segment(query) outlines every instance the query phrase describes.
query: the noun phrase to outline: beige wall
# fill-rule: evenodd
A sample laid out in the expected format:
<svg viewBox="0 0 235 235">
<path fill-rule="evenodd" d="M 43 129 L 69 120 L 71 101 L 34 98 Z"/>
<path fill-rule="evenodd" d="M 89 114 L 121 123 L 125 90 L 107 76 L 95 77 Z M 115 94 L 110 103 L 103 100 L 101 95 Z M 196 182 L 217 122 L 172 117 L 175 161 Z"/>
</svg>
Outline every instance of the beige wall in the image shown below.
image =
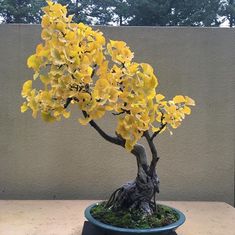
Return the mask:
<svg viewBox="0 0 235 235">
<path fill-rule="evenodd" d="M 184 121 L 183 125 L 171 136 L 166 133 L 159 137 L 156 142 L 160 156 L 159 171 L 161 182 L 161 192 L 158 199 L 165 200 L 199 200 L 224 201 L 233 204 L 234 200 L 234 148 L 235 138 L 234 129 L 235 111 L 234 107 L 235 93 L 235 31 L 231 29 L 205 28 L 109 27 L 101 27 L 107 38 L 125 40 L 135 52 L 135 60 L 151 63 L 154 67 L 160 82 L 159 90 L 170 98 L 176 94 L 183 94 L 192 96 L 197 103 L 192 115 Z M 44 123 L 39 119 L 33 120 L 30 113 L 21 114 L 19 108 L 22 101 L 20 94 L 22 82 L 30 78 L 33 73 L 26 68 L 26 59 L 34 50 L 36 45 L 40 40 L 40 26 L 30 25 L 0 25 L 0 165 L 0 199 L 97 199 L 106 198 L 116 188 L 135 177 L 136 171 L 135 158 L 118 147 L 105 142 L 92 128 L 80 126 L 76 121 L 78 113 L 76 109 L 71 119 L 53 124 Z M 111 132 L 115 123 L 108 117 L 100 123 Z"/>
</svg>

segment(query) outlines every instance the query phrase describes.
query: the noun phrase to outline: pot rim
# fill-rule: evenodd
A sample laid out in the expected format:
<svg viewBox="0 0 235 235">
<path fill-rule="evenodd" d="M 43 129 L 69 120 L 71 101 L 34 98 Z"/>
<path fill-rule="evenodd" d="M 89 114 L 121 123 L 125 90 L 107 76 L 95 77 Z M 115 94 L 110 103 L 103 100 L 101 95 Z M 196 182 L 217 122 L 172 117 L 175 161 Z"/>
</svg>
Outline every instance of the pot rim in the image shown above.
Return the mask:
<svg viewBox="0 0 235 235">
<path fill-rule="evenodd" d="M 154 228 L 144 229 L 140 229 L 126 228 L 118 227 L 107 224 L 104 223 L 97 220 L 92 216 L 90 212 L 93 207 L 100 204 L 102 202 L 98 202 L 92 204 L 85 209 L 85 213 L 84 214 L 86 219 L 94 225 L 100 227 L 104 229 L 113 231 L 117 232 L 134 233 L 149 233 L 166 232 L 173 231 L 185 222 L 186 219 L 184 214 L 180 211 L 170 206 L 162 204 L 157 204 L 160 205 L 161 205 L 169 207 L 169 208 L 174 210 L 179 216 L 179 219 L 175 222 L 171 224 L 165 226 Z"/>
</svg>

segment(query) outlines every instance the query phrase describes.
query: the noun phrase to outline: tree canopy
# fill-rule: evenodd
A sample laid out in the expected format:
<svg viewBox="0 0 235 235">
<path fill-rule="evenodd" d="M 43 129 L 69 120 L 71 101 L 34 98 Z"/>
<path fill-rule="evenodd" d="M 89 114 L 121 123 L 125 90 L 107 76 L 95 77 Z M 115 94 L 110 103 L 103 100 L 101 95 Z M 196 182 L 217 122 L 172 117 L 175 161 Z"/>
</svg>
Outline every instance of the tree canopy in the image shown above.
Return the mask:
<svg viewBox="0 0 235 235">
<path fill-rule="evenodd" d="M 36 0 L 38 1 L 30 0 L 0 0 L 0 16 L 2 19 L 3 23 L 40 23 L 41 19 L 41 13 L 42 15 L 41 7 L 46 4 L 44 0 Z"/>
<path fill-rule="evenodd" d="M 205 26 L 209 27 L 213 26 L 217 26 L 226 21 L 231 28 L 235 25 L 235 0 L 176 0 L 178 1 L 172 0 L 59 0 L 53 1 L 67 6 L 69 14 L 74 14 L 75 21 L 91 25 L 129 25 L 152 26 Z M 45 0 L 0 0 L 0 17 L 3 23 L 39 23 L 41 19 L 41 7 L 46 4 Z"/>
<path fill-rule="evenodd" d="M 221 0 L 210 0 L 212 1 L 204 0 L 176 0 L 178 1 L 170 0 L 138 0 L 136 1 L 132 1 L 133 17 L 131 21 L 130 20 L 130 25 L 149 25 L 156 26 L 154 25 L 163 26 L 217 26 L 221 23 L 218 18 L 218 12 L 220 8 Z"/>
<path fill-rule="evenodd" d="M 38 45 L 35 53 L 28 58 L 27 63 L 28 67 L 34 70 L 33 78 L 25 82 L 22 89 L 22 95 L 26 100 L 21 107 L 22 113 L 31 108 L 34 119 L 40 114 L 45 121 L 59 121 L 62 117 L 67 118 L 70 116 L 69 105 L 77 106 L 82 112 L 84 117 L 78 119 L 81 124 L 85 125 L 89 123 L 95 125 L 95 121 L 103 117 L 106 112 L 111 112 L 117 120 L 115 133 L 125 141 L 124 146 L 130 151 L 137 142 L 144 134 L 144 132 L 150 130 L 153 134 L 148 138 L 152 140 L 159 133 L 179 127 L 185 116 L 190 114 L 191 110 L 189 106 L 195 105 L 194 100 L 187 96 L 177 95 L 172 100 L 166 100 L 163 94 L 155 91 L 158 86 L 158 80 L 151 65 L 144 63 L 138 63 L 133 60 L 134 54 L 124 41 L 117 41 L 111 40 L 107 41 L 101 32 L 81 23 L 74 23 L 71 15 L 67 16 L 67 10 L 65 6 L 48 1 L 48 6 L 43 7 L 42 28 L 41 38 L 44 42 Z M 42 85 L 41 89 L 34 88 L 33 81 L 38 79 L 41 81 Z"/>
<path fill-rule="evenodd" d="M 224 17 L 224 20 L 227 20 L 229 22 L 229 26 L 231 27 L 235 26 L 235 0 L 223 0 L 222 2 L 222 6 L 221 6 L 219 14 Z"/>
</svg>

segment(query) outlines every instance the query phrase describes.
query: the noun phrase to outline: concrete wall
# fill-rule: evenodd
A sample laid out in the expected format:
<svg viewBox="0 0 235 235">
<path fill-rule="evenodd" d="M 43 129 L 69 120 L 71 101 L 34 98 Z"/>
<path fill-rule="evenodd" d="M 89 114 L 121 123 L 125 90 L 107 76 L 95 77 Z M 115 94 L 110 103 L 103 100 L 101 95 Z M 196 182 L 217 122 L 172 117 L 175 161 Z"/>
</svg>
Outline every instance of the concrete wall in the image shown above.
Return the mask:
<svg viewBox="0 0 235 235">
<path fill-rule="evenodd" d="M 234 200 L 234 149 L 235 138 L 234 129 L 235 111 L 234 107 L 235 93 L 235 31 L 231 29 L 205 28 L 108 27 L 100 27 L 106 36 L 113 39 L 125 40 L 135 53 L 135 61 L 147 62 L 153 65 L 159 78 L 160 83 L 159 90 L 168 97 L 181 93 L 195 98 L 197 105 L 193 110 L 192 115 L 186 119 L 181 127 L 175 131 L 173 137 L 166 133 L 159 137 L 156 142 L 161 159 L 159 163 L 159 173 L 161 181 L 161 192 L 158 199 L 167 200 L 199 200 L 224 201 L 233 204 Z M 33 120 L 30 113 L 22 114 L 18 111 L 23 100 L 20 96 L 22 83 L 31 77 L 32 72 L 26 68 L 26 59 L 35 49 L 40 40 L 40 26 L 30 25 L 0 25 L 0 178 L 0 199 L 97 199 L 106 198 L 112 191 L 123 183 L 134 178 L 136 173 L 136 165 L 134 157 L 130 155 L 120 148 L 105 142 L 92 128 L 79 125 L 76 120 L 79 114 L 76 110 L 70 120 L 52 124 L 43 123 L 40 119 Z M 99 123 L 108 131 L 112 132 L 115 122 L 111 118 L 107 117 Z"/>
</svg>

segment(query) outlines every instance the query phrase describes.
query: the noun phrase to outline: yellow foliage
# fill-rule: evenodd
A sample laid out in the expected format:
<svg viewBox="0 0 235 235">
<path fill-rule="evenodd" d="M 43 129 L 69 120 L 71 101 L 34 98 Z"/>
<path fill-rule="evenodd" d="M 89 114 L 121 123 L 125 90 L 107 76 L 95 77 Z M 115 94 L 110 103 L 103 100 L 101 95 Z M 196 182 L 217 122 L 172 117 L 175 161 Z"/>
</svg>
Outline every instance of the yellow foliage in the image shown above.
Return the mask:
<svg viewBox="0 0 235 235">
<path fill-rule="evenodd" d="M 27 111 L 28 107 L 25 101 L 21 107 L 21 111 L 22 113 L 26 111 Z"/>
<path fill-rule="evenodd" d="M 173 100 L 175 104 L 185 102 L 185 98 L 181 95 L 178 95 L 174 97 Z"/>
<path fill-rule="evenodd" d="M 47 84 L 50 82 L 49 76 L 40 75 L 40 79 L 42 82 L 43 83 L 46 85 Z"/>
<path fill-rule="evenodd" d="M 185 96 L 185 104 L 188 105 L 195 106 L 195 101 L 191 98 L 187 96 Z"/>
<path fill-rule="evenodd" d="M 78 121 L 79 121 L 81 125 L 87 125 L 91 120 L 91 118 L 87 118 L 83 119 L 84 118 L 79 118 Z"/>
<path fill-rule="evenodd" d="M 36 71 L 38 71 L 41 65 L 42 60 L 41 59 L 41 58 L 36 55 L 32 55 L 28 58 L 27 62 L 27 66 L 30 68 L 32 68 Z"/>
<path fill-rule="evenodd" d="M 86 125 L 92 120 L 96 120 L 102 118 L 107 111 L 118 114 L 116 131 L 125 141 L 125 147 L 129 152 L 143 135 L 144 131 L 149 130 L 153 132 L 162 132 L 169 129 L 169 127 L 176 128 L 180 125 L 185 116 L 190 114 L 191 110 L 188 106 L 196 105 L 194 100 L 187 96 L 177 95 L 172 100 L 166 101 L 164 95 L 156 92 L 158 81 L 152 66 L 146 63 L 138 63 L 133 61 L 134 54 L 125 42 L 110 40 L 107 44 L 105 38 L 102 33 L 87 26 L 82 23 L 74 23 L 72 20 L 73 16 L 67 16 L 67 7 L 51 1 L 47 1 L 48 5 L 43 8 L 44 14 L 42 18 L 42 30 L 41 35 L 43 42 L 39 44 L 36 48 L 35 54 L 29 56 L 27 63 L 28 67 L 34 70 L 33 79 L 26 81 L 23 85 L 21 94 L 26 100 L 21 107 L 21 113 L 31 108 L 34 119 L 40 112 L 43 119 L 48 122 L 59 121 L 61 117 L 70 118 L 70 111 L 66 111 L 65 107 L 69 99 L 71 105 L 77 105 L 79 109 L 86 112 L 87 117 L 78 119 L 82 125 Z M 39 77 L 45 89 L 32 89 L 32 80 Z"/>
<path fill-rule="evenodd" d="M 32 80 L 27 80 L 23 85 L 21 94 L 24 99 L 25 97 L 29 96 L 30 93 L 32 89 Z"/>
<path fill-rule="evenodd" d="M 156 97 L 156 101 L 157 103 L 165 98 L 165 96 L 161 94 L 157 94 Z"/>
<path fill-rule="evenodd" d="M 43 111 L 41 114 L 43 120 L 47 122 L 52 122 L 56 120 L 55 117 L 53 117 L 50 113 L 46 112 Z"/>
<path fill-rule="evenodd" d="M 64 110 L 63 115 L 65 118 L 69 118 L 70 116 L 70 112 L 67 112 L 65 111 Z"/>
</svg>

